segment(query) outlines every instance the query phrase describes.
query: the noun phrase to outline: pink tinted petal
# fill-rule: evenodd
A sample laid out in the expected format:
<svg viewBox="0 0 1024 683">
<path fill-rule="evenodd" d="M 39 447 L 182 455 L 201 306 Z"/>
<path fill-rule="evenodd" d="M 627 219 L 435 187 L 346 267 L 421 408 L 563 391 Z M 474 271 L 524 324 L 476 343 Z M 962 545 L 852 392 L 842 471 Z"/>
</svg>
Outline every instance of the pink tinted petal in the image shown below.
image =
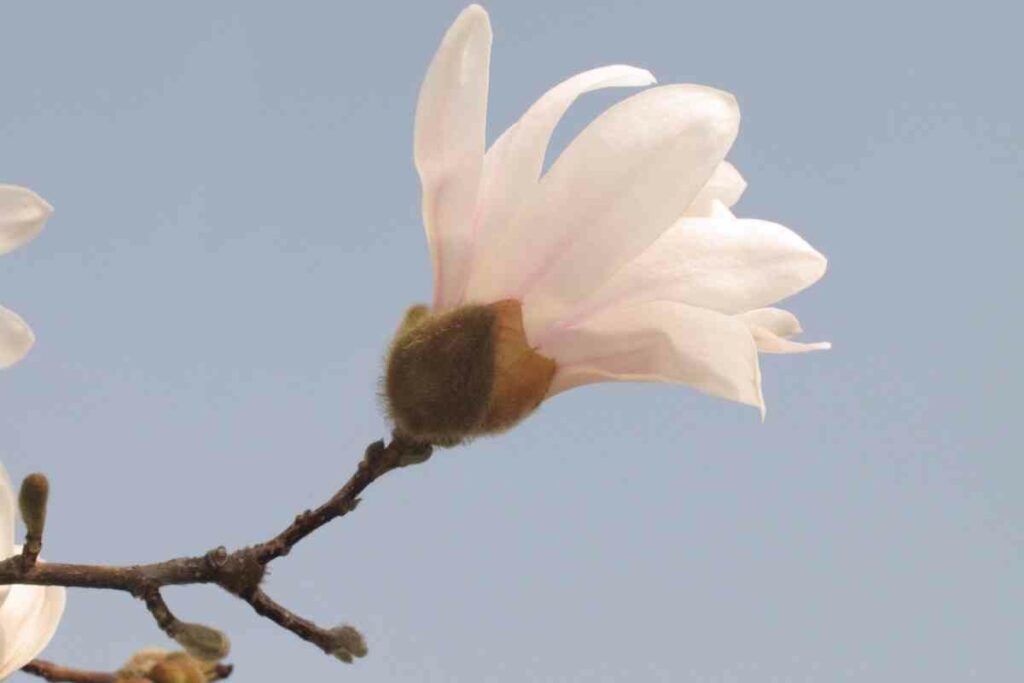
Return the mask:
<svg viewBox="0 0 1024 683">
<path fill-rule="evenodd" d="M 671 300 L 733 314 L 768 305 L 802 290 L 820 278 L 826 270 L 826 259 L 795 233 L 778 224 L 751 219 L 711 218 L 682 218 L 638 257 L 624 267 L 603 287 L 582 304 L 569 320 L 612 306 L 652 300 Z"/>
<path fill-rule="evenodd" d="M 8 676 L 22 667 L 38 655 L 48 644 L 56 630 L 65 607 L 66 592 L 64 588 L 23 585 L 11 586 L 10 593 L 0 609 L 0 679 Z"/>
<path fill-rule="evenodd" d="M 819 350 L 827 350 L 831 348 L 831 344 L 827 342 L 805 343 L 791 341 L 787 339 L 802 332 L 802 328 L 796 316 L 788 311 L 776 308 L 762 308 L 740 314 L 735 317 L 747 324 L 757 344 L 759 351 L 766 353 L 800 353 Z"/>
<path fill-rule="evenodd" d="M 580 297 L 594 289 L 624 263 L 644 249 L 685 210 L 724 157 L 737 133 L 739 116 L 735 100 L 730 94 L 700 86 L 678 85 L 649 89 L 616 104 L 591 123 L 569 146 L 542 179 L 534 197 L 481 253 L 475 295 L 486 301 L 512 297 L 523 299 L 528 336 L 535 334 Z"/>
<path fill-rule="evenodd" d="M 572 387 L 600 381 L 657 381 L 689 384 L 701 391 L 763 409 L 760 374 L 755 343 L 746 323 L 729 316 L 681 303 L 660 301 L 613 309 L 598 314 L 569 329 L 560 331 L 538 350 L 556 360 L 559 368 L 550 392 L 551 396 Z"/>
<path fill-rule="evenodd" d="M 776 335 L 770 330 L 754 325 L 750 325 L 750 329 L 760 352 L 780 354 L 802 353 L 806 352 L 831 349 L 831 343 L 827 342 L 805 343 L 796 342 Z"/>
<path fill-rule="evenodd" d="M 35 342 L 35 338 L 31 330 L 22 318 L 13 312 L 0 306 L 0 369 L 8 367 L 22 359 L 28 352 Z"/>
<path fill-rule="evenodd" d="M 414 159 L 422 184 L 422 213 L 434 266 L 435 306 L 445 308 L 453 305 L 452 298 L 461 287 L 468 264 L 470 236 L 484 152 L 490 52 L 492 36 L 487 13 L 477 5 L 472 5 L 462 12 L 448 31 L 432 61 L 422 85 L 417 106 L 414 141 Z"/>
<path fill-rule="evenodd" d="M 715 170 L 711 177 L 685 212 L 685 216 L 704 216 L 711 217 L 714 213 L 714 202 L 719 202 L 726 208 L 733 206 L 741 197 L 747 186 L 746 182 L 735 167 L 731 163 L 723 161 Z"/>
<path fill-rule="evenodd" d="M 798 334 L 803 331 L 798 319 L 793 313 L 779 308 L 760 308 L 743 313 L 736 316 L 749 324 L 765 328 L 777 336 L 784 337 L 790 337 Z"/>
<path fill-rule="evenodd" d="M 53 211 L 52 206 L 31 190 L 17 186 L 0 184 L 0 254 L 6 253 L 28 242 L 37 236 Z"/>
<path fill-rule="evenodd" d="M 515 211 L 525 204 L 536 188 L 541 172 L 546 151 L 553 131 L 567 110 L 578 97 L 593 90 L 612 87 L 638 87 L 653 84 L 655 80 L 652 74 L 645 70 L 623 65 L 612 65 L 591 70 L 575 75 L 552 88 L 539 98 L 515 124 L 505 131 L 485 154 L 477 219 L 476 250 L 485 253 L 490 250 L 489 242 L 499 235 Z M 494 277 L 484 269 L 475 268 L 465 295 L 468 300 L 486 300 L 476 296 L 474 282 L 486 281 Z"/>
</svg>

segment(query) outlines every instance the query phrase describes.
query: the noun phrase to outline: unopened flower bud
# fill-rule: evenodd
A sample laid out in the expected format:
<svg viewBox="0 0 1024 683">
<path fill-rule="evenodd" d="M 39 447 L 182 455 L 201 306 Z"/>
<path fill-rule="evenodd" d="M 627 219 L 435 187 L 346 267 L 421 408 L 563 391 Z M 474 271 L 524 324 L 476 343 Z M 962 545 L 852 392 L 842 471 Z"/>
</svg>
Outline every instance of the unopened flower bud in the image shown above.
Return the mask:
<svg viewBox="0 0 1024 683">
<path fill-rule="evenodd" d="M 188 673 L 180 667 L 174 663 L 163 661 L 153 666 L 148 677 L 154 683 L 193 683 L 189 679 Z"/>
<path fill-rule="evenodd" d="M 48 477 L 41 473 L 35 473 L 27 476 L 22 483 L 19 498 L 19 505 L 29 538 L 39 540 L 42 536 L 45 526 L 49 487 Z"/>
<path fill-rule="evenodd" d="M 178 627 L 173 636 L 176 641 L 191 655 L 201 660 L 212 661 L 220 660 L 227 656 L 230 650 L 230 641 L 224 633 L 216 629 L 200 624 L 182 622 Z"/>
<path fill-rule="evenodd" d="M 421 306 L 409 310 L 393 342 L 389 355 L 384 383 L 388 409 L 397 431 L 417 441 L 444 446 L 454 445 L 472 437 L 499 432 L 512 427 L 536 408 L 546 395 L 557 368 L 554 361 L 537 353 L 528 343 L 523 326 L 521 303 L 513 299 L 486 305 L 471 305 L 434 315 Z"/>
<path fill-rule="evenodd" d="M 345 663 L 352 663 L 354 657 L 364 657 L 369 652 L 364 637 L 357 629 L 349 625 L 343 625 L 330 630 L 331 638 L 332 636 L 331 654 Z"/>
<path fill-rule="evenodd" d="M 145 648 L 135 653 L 118 671 L 116 675 L 118 682 L 127 681 L 133 681 L 138 678 L 145 678 L 156 663 L 162 661 L 167 656 L 168 651 L 161 648 Z"/>
<path fill-rule="evenodd" d="M 184 683 L 205 683 L 210 678 L 207 674 L 209 663 L 203 661 L 195 658 L 186 652 L 175 652 L 166 656 L 164 663 L 173 667 L 185 675 Z"/>
</svg>

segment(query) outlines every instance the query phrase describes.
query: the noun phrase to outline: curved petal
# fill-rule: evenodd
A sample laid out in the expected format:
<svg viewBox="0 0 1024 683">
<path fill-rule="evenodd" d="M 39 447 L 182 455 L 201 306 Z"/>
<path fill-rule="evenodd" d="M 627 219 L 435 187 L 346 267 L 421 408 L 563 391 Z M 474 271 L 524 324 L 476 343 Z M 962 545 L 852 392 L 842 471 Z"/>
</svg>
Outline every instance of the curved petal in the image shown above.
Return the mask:
<svg viewBox="0 0 1024 683">
<path fill-rule="evenodd" d="M 733 206 L 740 198 L 746 189 L 747 183 L 736 168 L 729 162 L 723 161 L 715 170 L 705 186 L 701 189 L 693 203 L 688 207 L 684 215 L 689 216 L 713 216 L 714 202 L 719 202 L 727 208 Z"/>
<path fill-rule="evenodd" d="M 0 462 L 0 561 L 14 554 L 14 542 L 15 528 L 17 517 L 16 496 L 8 474 Z M 1 585 L 0 590 L 0 605 L 1 607 L 10 589 L 10 585 Z M 3 640 L 0 638 L 0 647 L 2 647 Z"/>
<path fill-rule="evenodd" d="M 0 254 L 6 253 L 28 242 L 37 236 L 53 211 L 53 207 L 32 190 L 18 186 L 0 184 Z"/>
<path fill-rule="evenodd" d="M 755 343 L 746 323 L 733 317 L 681 303 L 660 301 L 609 310 L 594 316 L 570 329 L 560 331 L 538 350 L 557 361 L 559 368 L 549 393 L 553 395 L 573 387 L 600 381 L 652 381 L 685 383 L 707 393 L 761 408 L 763 414 L 760 373 Z"/>
<path fill-rule="evenodd" d="M 786 338 L 800 334 L 803 330 L 799 321 L 794 314 L 783 309 L 770 307 L 751 310 L 737 316 L 749 325 L 755 325 L 766 329 L 777 336 Z"/>
<path fill-rule="evenodd" d="M 14 585 L 0 609 L 0 679 L 12 674 L 37 656 L 47 645 L 56 631 L 65 607 L 66 593 L 64 587 Z"/>
<path fill-rule="evenodd" d="M 540 177 L 546 151 L 553 131 L 567 110 L 579 96 L 598 89 L 614 87 L 640 87 L 653 84 L 657 81 L 649 71 L 625 65 L 611 65 L 590 70 L 573 76 L 550 89 L 536 101 L 516 123 L 504 132 L 485 154 L 477 218 L 476 249 L 478 253 L 490 250 L 488 242 L 500 234 L 509 219 L 534 191 Z M 484 301 L 476 296 L 471 286 L 467 285 L 465 296 L 470 301 Z M 486 277 L 486 273 L 475 271 Z"/>
<path fill-rule="evenodd" d="M 462 12 L 447 32 L 431 63 L 421 87 L 417 107 L 414 138 L 414 159 L 422 184 L 422 213 L 434 267 L 435 307 L 450 307 L 454 290 L 459 288 L 467 265 L 469 239 L 484 153 L 490 53 L 492 34 L 487 13 L 477 5 L 471 5 Z"/>
<path fill-rule="evenodd" d="M 775 308 L 762 308 L 735 316 L 747 324 L 761 353 L 800 353 L 819 350 L 829 350 L 831 346 L 830 342 L 803 343 L 791 341 L 787 338 L 800 333 L 802 329 L 796 316 L 786 310 Z"/>
<path fill-rule="evenodd" d="M 0 306 L 0 369 L 8 367 L 22 359 L 32 347 L 35 341 L 34 335 L 23 319 L 12 311 Z"/>
<path fill-rule="evenodd" d="M 608 307 L 653 300 L 677 301 L 730 314 L 738 313 L 770 304 L 796 293 L 818 280 L 826 270 L 826 259 L 795 233 L 781 225 L 761 220 L 725 218 L 682 218 L 639 256 L 616 273 L 608 283 L 583 302 L 568 322 Z"/>
<path fill-rule="evenodd" d="M 579 134 L 542 179 L 533 198 L 479 255 L 479 268 L 474 272 L 473 292 L 483 300 L 522 299 L 528 336 L 533 340 L 534 335 L 655 240 L 690 205 L 730 147 L 738 131 L 739 115 L 735 99 L 729 94 L 699 85 L 674 85 L 649 89 L 612 106 Z"/>
</svg>

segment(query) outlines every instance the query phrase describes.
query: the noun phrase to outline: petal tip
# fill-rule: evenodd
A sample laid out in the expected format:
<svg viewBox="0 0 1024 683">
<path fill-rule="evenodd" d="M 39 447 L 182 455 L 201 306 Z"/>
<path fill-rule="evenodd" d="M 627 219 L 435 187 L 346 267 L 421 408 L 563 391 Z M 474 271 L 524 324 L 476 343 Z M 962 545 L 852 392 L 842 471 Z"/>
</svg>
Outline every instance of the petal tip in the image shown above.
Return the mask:
<svg viewBox="0 0 1024 683">
<path fill-rule="evenodd" d="M 36 340 L 35 334 L 25 321 L 13 311 L 0 307 L 0 369 L 5 369 L 12 366 L 22 360 L 29 352 L 35 344 Z"/>
</svg>

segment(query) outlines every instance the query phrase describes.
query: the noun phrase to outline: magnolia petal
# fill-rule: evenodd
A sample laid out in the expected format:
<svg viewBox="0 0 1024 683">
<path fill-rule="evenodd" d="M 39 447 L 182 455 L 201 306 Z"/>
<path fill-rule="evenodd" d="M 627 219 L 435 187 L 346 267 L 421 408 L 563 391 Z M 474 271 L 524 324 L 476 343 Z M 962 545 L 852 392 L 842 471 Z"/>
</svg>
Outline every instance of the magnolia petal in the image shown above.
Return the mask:
<svg viewBox="0 0 1024 683">
<path fill-rule="evenodd" d="M 779 308 L 761 308 L 742 313 L 736 316 L 751 325 L 755 325 L 766 329 L 777 336 L 786 338 L 800 334 L 803 330 L 799 321 L 793 313 Z"/>
<path fill-rule="evenodd" d="M 489 249 L 489 242 L 502 233 L 509 219 L 534 191 L 540 177 L 546 151 L 553 131 L 565 113 L 578 97 L 594 90 L 613 87 L 640 87 L 653 84 L 657 81 L 649 71 L 625 65 L 611 65 L 590 70 L 576 75 L 556 85 L 539 98 L 516 123 L 504 132 L 485 154 L 476 221 L 476 249 L 486 253 Z M 479 300 L 471 286 L 467 285 L 466 298 L 474 301 Z M 479 275 L 486 278 L 488 274 L 476 269 Z"/>
<path fill-rule="evenodd" d="M 750 330 L 755 340 L 759 351 L 765 353 L 784 354 L 801 353 L 831 349 L 831 343 L 827 342 L 803 343 L 790 340 L 776 335 L 769 330 L 755 325 L 750 325 Z"/>
<path fill-rule="evenodd" d="M 689 384 L 701 391 L 764 409 L 756 345 L 745 322 L 710 310 L 675 302 L 659 301 L 605 311 L 552 336 L 538 351 L 554 359 L 559 368 L 548 395 L 553 395 L 574 387 L 601 381 L 657 381 Z"/>
<path fill-rule="evenodd" d="M 22 359 L 32 347 L 35 341 L 34 335 L 29 327 L 22 318 L 12 311 L 0 306 L 0 369 L 8 367 Z"/>
<path fill-rule="evenodd" d="M 15 528 L 17 516 L 16 495 L 7 472 L 0 462 L 0 561 L 14 554 L 14 542 Z M 2 606 L 10 589 L 10 585 L 1 585 L 0 590 L 0 606 Z M 0 652 L 2 652 L 2 639 L 0 639 Z"/>
<path fill-rule="evenodd" d="M 53 211 L 53 207 L 37 194 L 29 189 L 17 186 L 0 184 L 0 254 L 6 253 L 30 241 L 37 236 Z"/>
<path fill-rule="evenodd" d="M 422 213 L 434 267 L 435 307 L 444 308 L 452 305 L 451 299 L 462 282 L 468 263 L 470 235 L 484 153 L 490 53 L 492 34 L 487 13 L 479 5 L 471 5 L 462 12 L 447 32 L 431 63 L 421 87 L 417 107 L 414 138 L 414 159 L 422 184 Z"/>
<path fill-rule="evenodd" d="M 727 219 L 736 219 L 735 215 L 730 208 L 717 199 L 711 201 L 710 212 L 708 218 Z"/>
<path fill-rule="evenodd" d="M 65 607 L 66 593 L 64 587 L 46 586 L 14 585 L 0 609 L 0 679 L 5 678 L 22 667 L 37 656 L 47 645 L 56 631 Z M 20 552 L 20 547 L 15 547 L 16 552 Z"/>
<path fill-rule="evenodd" d="M 689 216 L 713 216 L 714 202 L 719 202 L 726 208 L 733 206 L 740 198 L 748 185 L 734 165 L 724 160 L 715 170 L 705 186 L 701 189 L 693 203 L 688 207 L 684 215 Z"/>
<path fill-rule="evenodd" d="M 652 300 L 671 300 L 733 314 L 765 306 L 794 294 L 815 282 L 824 274 L 827 264 L 826 259 L 795 233 L 781 225 L 753 219 L 713 218 L 681 218 L 638 257 L 624 267 L 568 317 L 570 322 L 607 307 Z"/>
<path fill-rule="evenodd" d="M 760 352 L 786 354 L 831 349 L 831 344 L 827 342 L 805 343 L 791 341 L 787 338 L 803 332 L 796 315 L 782 309 L 774 308 L 762 308 L 734 316 L 747 324 L 754 338 Z"/>
<path fill-rule="evenodd" d="M 523 301 L 529 338 L 560 315 L 571 304 L 594 289 L 627 261 L 641 252 L 689 206 L 730 147 L 738 130 L 739 114 L 735 99 L 729 94 L 699 85 L 674 85 L 649 89 L 612 106 L 579 134 L 541 180 L 534 196 L 478 257 L 480 262 L 474 276 L 473 292 L 483 300 L 518 299 Z"/>
</svg>

